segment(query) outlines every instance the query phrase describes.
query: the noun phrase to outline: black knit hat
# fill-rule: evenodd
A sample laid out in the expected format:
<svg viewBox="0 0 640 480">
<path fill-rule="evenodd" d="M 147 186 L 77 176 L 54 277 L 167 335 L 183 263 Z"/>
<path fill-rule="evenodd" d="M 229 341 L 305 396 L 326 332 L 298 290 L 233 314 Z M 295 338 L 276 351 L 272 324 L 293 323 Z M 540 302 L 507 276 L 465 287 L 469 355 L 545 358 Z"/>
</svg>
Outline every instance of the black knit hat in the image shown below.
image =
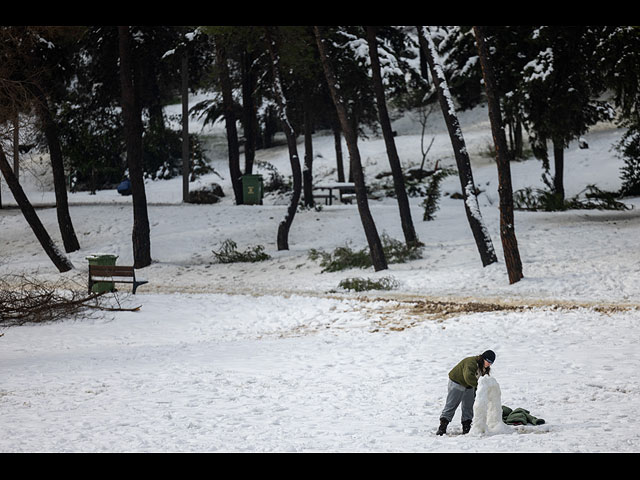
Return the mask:
<svg viewBox="0 0 640 480">
<path fill-rule="evenodd" d="M 495 360 L 496 356 L 494 352 L 492 350 L 488 350 L 483 353 L 482 353 L 481 357 L 487 361 L 492 364 Z"/>
</svg>

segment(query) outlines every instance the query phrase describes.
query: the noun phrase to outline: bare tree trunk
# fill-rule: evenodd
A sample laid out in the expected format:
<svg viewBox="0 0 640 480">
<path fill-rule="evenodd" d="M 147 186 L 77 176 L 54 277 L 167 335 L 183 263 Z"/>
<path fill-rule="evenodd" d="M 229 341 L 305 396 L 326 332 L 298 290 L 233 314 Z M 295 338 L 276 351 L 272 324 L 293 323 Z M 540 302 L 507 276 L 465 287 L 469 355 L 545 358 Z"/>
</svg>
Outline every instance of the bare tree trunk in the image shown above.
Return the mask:
<svg viewBox="0 0 640 480">
<path fill-rule="evenodd" d="M 189 74 L 188 67 L 189 65 L 186 46 L 182 53 L 181 78 L 182 114 L 182 183 L 183 203 L 189 203 L 189 187 L 190 165 L 189 132 L 188 103 L 188 84 Z"/>
<path fill-rule="evenodd" d="M 74 268 L 69 259 L 63 254 L 59 250 L 47 232 L 40 220 L 35 210 L 29 201 L 11 167 L 1 147 L 0 148 L 0 169 L 8 185 L 26 220 L 46 253 L 60 272 L 65 272 Z"/>
<path fill-rule="evenodd" d="M 522 126 L 522 122 L 519 116 L 516 121 L 514 136 L 515 142 L 515 154 L 516 158 L 523 159 L 523 143 Z"/>
<path fill-rule="evenodd" d="M 64 165 L 57 127 L 46 104 L 44 104 L 45 100 L 41 97 L 40 116 L 43 123 L 44 133 L 48 143 L 53 176 L 56 201 L 56 205 L 57 219 L 65 250 L 68 253 L 79 250 L 80 246 L 74 229 L 69 210 L 67 193 L 66 188 L 66 177 L 64 171 Z"/>
<path fill-rule="evenodd" d="M 359 150 L 357 146 L 357 134 L 348 120 L 346 109 L 338 91 L 336 78 L 328 59 L 328 55 L 318 26 L 314 26 L 314 32 L 320 55 L 321 60 L 331 95 L 337 111 L 341 126 L 345 136 L 350 158 L 351 172 L 354 182 L 358 209 L 368 243 L 373 264 L 375 271 L 388 269 L 387 263 L 375 223 L 370 211 L 367 198 L 366 188 Z"/>
<path fill-rule="evenodd" d="M 243 100 L 244 122 L 244 132 L 245 142 L 244 146 L 245 168 L 245 174 L 252 174 L 255 157 L 258 130 L 257 125 L 257 120 L 254 96 L 254 90 L 256 81 L 253 66 L 253 56 L 249 51 L 245 50 L 242 56 L 242 86 Z"/>
<path fill-rule="evenodd" d="M 493 69 L 484 37 L 482 26 L 473 26 L 474 30 L 487 97 L 489 114 L 496 153 L 496 161 L 498 170 L 500 207 L 500 230 L 506 265 L 510 284 L 516 283 L 523 278 L 522 266 L 515 231 L 513 204 L 513 197 L 509 159 L 506 138 L 503 126 Z"/>
<path fill-rule="evenodd" d="M 19 121 L 19 113 L 16 111 L 13 121 L 14 125 L 13 132 L 13 170 L 17 180 L 19 181 L 19 128 L 20 130 Z"/>
<path fill-rule="evenodd" d="M 334 138 L 334 145 L 336 156 L 336 166 L 337 170 L 338 182 L 345 182 L 345 177 L 343 161 L 342 146 L 342 135 L 339 120 L 331 114 L 331 127 L 333 132 Z"/>
<path fill-rule="evenodd" d="M 237 205 L 243 204 L 242 179 L 242 173 L 240 169 L 240 160 L 239 145 L 232 93 L 232 87 L 228 69 L 226 49 L 223 39 L 218 36 L 215 39 L 215 44 L 220 85 L 222 93 L 228 147 L 229 165 L 232 186 L 234 193 Z"/>
<path fill-rule="evenodd" d="M 563 201 L 565 197 L 564 184 L 563 178 L 564 168 L 564 149 L 562 142 L 554 140 L 553 142 L 554 164 L 554 179 L 553 177 L 554 192 L 557 197 Z"/>
<path fill-rule="evenodd" d="M 304 202 L 305 206 L 310 207 L 314 206 L 313 189 L 312 181 L 313 177 L 313 148 L 312 133 L 313 131 L 311 109 L 307 96 L 305 93 L 304 106 L 304 137 L 305 149 L 303 175 L 303 182 Z"/>
<path fill-rule="evenodd" d="M 134 77 L 134 65 L 129 26 L 118 26 L 119 38 L 120 70 L 122 105 L 128 167 L 132 190 L 133 216 L 133 224 L 132 237 L 134 264 L 134 268 L 142 268 L 151 265 L 150 244 L 150 234 L 146 195 L 143 176 L 143 159 L 142 140 L 143 128 L 140 107 Z"/>
<path fill-rule="evenodd" d="M 406 192 L 404 178 L 400 161 L 395 144 L 392 128 L 388 113 L 381 74 L 379 56 L 378 57 L 376 34 L 376 27 L 372 26 L 366 26 L 366 30 L 373 81 L 373 85 L 377 103 L 379 117 L 393 178 L 395 191 L 398 204 L 403 232 L 407 246 L 415 246 L 420 244 L 416 234 L 412 219 L 408 197 Z"/>
<path fill-rule="evenodd" d="M 419 41 L 422 50 L 427 60 L 437 91 L 440 105 L 454 151 L 464 202 L 465 211 L 483 266 L 495 263 L 497 259 L 491 238 L 481 216 L 469 157 L 462 132 L 454 109 L 453 102 L 444 73 L 437 59 L 437 54 L 429 33 L 423 26 L 417 26 Z"/>
<path fill-rule="evenodd" d="M 289 250 L 288 240 L 289 231 L 295 215 L 301 195 L 302 185 L 302 177 L 299 156 L 298 156 L 295 133 L 289 121 L 287 109 L 287 105 L 281 83 L 279 51 L 272 34 L 271 27 L 266 26 L 265 30 L 268 47 L 272 62 L 273 84 L 276 101 L 278 107 L 280 119 L 286 136 L 292 172 L 293 184 L 293 191 L 288 208 L 287 213 L 279 225 L 277 236 L 277 246 L 278 250 Z"/>
</svg>

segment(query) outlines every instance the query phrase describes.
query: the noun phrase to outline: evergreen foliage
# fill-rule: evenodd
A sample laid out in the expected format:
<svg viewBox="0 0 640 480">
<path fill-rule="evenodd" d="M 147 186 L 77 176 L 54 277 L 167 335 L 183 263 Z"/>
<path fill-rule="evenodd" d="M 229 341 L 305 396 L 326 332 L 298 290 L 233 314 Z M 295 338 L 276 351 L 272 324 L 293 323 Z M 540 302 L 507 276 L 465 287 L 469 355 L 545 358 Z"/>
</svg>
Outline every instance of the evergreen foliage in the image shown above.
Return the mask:
<svg viewBox="0 0 640 480">
<path fill-rule="evenodd" d="M 430 221 L 435 219 L 435 213 L 440 208 L 438 204 L 441 196 L 440 186 L 443 179 L 452 173 L 450 169 L 439 169 L 430 176 L 424 197 L 424 199 L 421 205 L 424 209 L 423 214 L 423 221 Z"/>
<path fill-rule="evenodd" d="M 66 166 L 74 178 L 73 189 L 88 189 L 109 188 L 121 181 L 126 174 L 125 149 L 120 104 L 117 31 L 115 27 L 103 26 L 88 26 L 77 42 L 75 51 L 69 58 L 75 79 L 60 102 L 57 114 Z M 181 161 L 181 133 L 170 129 L 163 108 L 175 100 L 180 84 L 180 56 L 174 53 L 185 47 L 184 39 L 189 27 L 149 26 L 133 27 L 135 56 L 145 60 L 136 62 L 136 77 L 142 79 L 141 100 L 144 116 L 144 150 L 143 167 L 147 178 L 170 178 L 178 174 Z M 202 45 L 204 36 L 195 35 L 189 47 L 192 51 L 189 70 L 192 86 L 196 85 L 211 56 Z M 190 134 L 191 172 L 192 178 L 209 171 L 208 160 L 196 134 Z"/>
<path fill-rule="evenodd" d="M 632 208 L 617 200 L 618 193 L 604 191 L 593 185 L 588 185 L 584 190 L 573 197 L 566 199 L 559 196 L 553 191 L 540 189 L 536 189 L 529 187 L 514 192 L 514 208 L 519 210 L 538 211 L 554 211 L 577 210 L 583 209 L 590 210 L 594 209 L 603 210 L 628 210 Z"/>
<path fill-rule="evenodd" d="M 621 196 L 635 196 L 640 195 L 640 134 L 639 127 L 634 126 L 626 132 L 616 148 L 621 155 L 624 161 L 624 165 L 621 169 L 621 176 L 623 181 L 620 193 Z"/>
<path fill-rule="evenodd" d="M 374 290 L 392 290 L 398 287 L 398 282 L 393 277 L 387 276 L 376 280 L 368 278 L 354 277 L 344 279 L 339 282 L 339 288 L 346 290 L 351 290 L 356 292 L 360 292 Z"/>
<path fill-rule="evenodd" d="M 235 263 L 248 262 L 253 263 L 267 260 L 271 258 L 264 250 L 264 246 L 260 245 L 249 247 L 244 251 L 238 251 L 236 242 L 230 239 L 228 239 L 223 242 L 219 251 L 212 251 L 218 263 Z"/>
<path fill-rule="evenodd" d="M 372 262 L 368 247 L 355 250 L 348 244 L 338 247 L 332 252 L 326 252 L 312 248 L 309 253 L 309 258 L 314 261 L 319 260 L 319 264 L 323 268 L 322 272 L 334 272 L 354 268 L 368 268 L 372 266 Z M 419 245 L 413 246 L 409 246 L 391 237 L 385 233 L 381 237 L 382 247 L 388 263 L 404 263 L 422 258 L 422 254 L 423 246 Z"/>
<path fill-rule="evenodd" d="M 611 103 L 597 98 L 605 91 L 605 84 L 593 54 L 600 38 L 598 27 L 566 26 L 546 26 L 535 29 L 531 38 L 538 52 L 524 67 L 520 83 L 522 106 L 534 153 L 539 158 L 547 162 L 547 141 L 553 142 L 555 148 L 564 149 L 570 142 L 587 132 L 589 128 L 600 121 L 613 119 L 613 109 Z"/>
<path fill-rule="evenodd" d="M 523 157 L 521 131 L 527 131 L 534 154 L 543 160 L 545 171 L 549 173 L 547 142 L 559 148 L 586 132 L 596 121 L 612 120 L 615 106 L 621 126 L 629 129 L 618 148 L 624 159 L 622 194 L 638 194 L 638 146 L 640 90 L 640 28 L 632 26 L 494 26 L 486 27 L 487 43 L 496 54 L 493 59 L 512 159 Z M 4 47 L 0 49 L 3 79 L 27 83 L 33 80 L 46 88 L 60 136 L 67 171 L 73 174 L 76 188 L 96 189 L 118 183 L 125 172 L 116 26 L 75 27 L 1 27 Z M 183 50 L 189 50 L 189 89 L 219 93 L 212 37 L 216 35 L 225 38 L 238 120 L 245 134 L 257 123 L 256 148 L 271 147 L 273 136 L 279 129 L 271 86 L 270 62 L 262 29 L 249 26 L 131 26 L 138 65 L 145 125 L 144 169 L 149 178 L 173 176 L 181 163 L 179 134 L 169 129 L 162 107 L 177 101 L 180 83 L 180 61 Z M 329 128 L 336 117 L 321 70 L 310 26 L 277 26 L 278 34 L 283 39 L 281 55 L 283 83 L 295 133 L 303 133 L 305 108 L 314 111 L 313 129 Z M 377 26 L 377 33 L 385 90 L 390 105 L 400 112 L 435 101 L 435 91 L 417 43 L 415 27 Z M 340 82 L 340 89 L 361 136 L 376 130 L 378 122 L 371 83 L 370 67 L 364 26 L 328 26 L 324 28 Z M 457 108 L 468 109 L 484 101 L 480 69 L 471 26 L 430 26 Z M 212 123 L 224 115 L 219 98 L 214 96 L 191 111 L 191 115 L 204 115 Z M 191 135 L 193 174 L 204 173 L 208 161 L 195 133 Z M 240 95 L 249 73 L 252 77 L 252 105 Z M 17 103 L 4 95 L 2 105 L 30 112 L 28 102 Z M 425 218 L 433 217 L 433 195 L 425 204 Z M 410 195 L 422 187 L 407 181 L 407 190 Z M 5 122 L 11 119 L 10 108 L 4 109 L 0 118 Z M 603 92 L 612 92 L 610 98 L 602 98 Z"/>
</svg>

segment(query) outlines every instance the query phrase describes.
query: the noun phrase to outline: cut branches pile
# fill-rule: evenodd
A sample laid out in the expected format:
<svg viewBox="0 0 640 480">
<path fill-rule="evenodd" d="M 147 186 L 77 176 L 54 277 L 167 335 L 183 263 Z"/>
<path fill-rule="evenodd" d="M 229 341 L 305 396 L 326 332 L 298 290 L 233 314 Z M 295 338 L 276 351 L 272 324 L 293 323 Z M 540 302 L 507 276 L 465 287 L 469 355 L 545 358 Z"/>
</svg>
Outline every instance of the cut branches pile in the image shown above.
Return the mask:
<svg viewBox="0 0 640 480">
<path fill-rule="evenodd" d="M 21 325 L 28 323 L 42 323 L 62 320 L 86 318 L 96 312 L 119 311 L 135 311 L 141 307 L 129 308 L 122 307 L 117 295 L 105 295 L 109 292 L 88 293 L 85 286 L 78 285 L 78 289 L 70 288 L 60 282 L 56 283 L 49 283 L 22 275 L 13 275 L 0 280 L 0 326 L 5 327 Z"/>
</svg>

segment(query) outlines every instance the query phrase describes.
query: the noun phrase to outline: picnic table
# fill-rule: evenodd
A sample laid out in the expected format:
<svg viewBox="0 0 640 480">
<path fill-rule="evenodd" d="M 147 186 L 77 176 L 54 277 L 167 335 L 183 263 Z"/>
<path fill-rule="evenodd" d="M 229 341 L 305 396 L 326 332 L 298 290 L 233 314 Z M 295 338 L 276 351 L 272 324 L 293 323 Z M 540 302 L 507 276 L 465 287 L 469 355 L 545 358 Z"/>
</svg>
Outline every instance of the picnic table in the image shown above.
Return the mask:
<svg viewBox="0 0 640 480">
<path fill-rule="evenodd" d="M 314 186 L 314 198 L 325 198 L 325 205 L 331 205 L 334 197 L 333 192 L 337 189 L 340 201 L 344 203 L 349 203 L 354 196 L 355 188 L 355 184 L 351 182 L 322 182 Z M 316 190 L 327 193 L 323 193 L 315 194 Z"/>
</svg>

